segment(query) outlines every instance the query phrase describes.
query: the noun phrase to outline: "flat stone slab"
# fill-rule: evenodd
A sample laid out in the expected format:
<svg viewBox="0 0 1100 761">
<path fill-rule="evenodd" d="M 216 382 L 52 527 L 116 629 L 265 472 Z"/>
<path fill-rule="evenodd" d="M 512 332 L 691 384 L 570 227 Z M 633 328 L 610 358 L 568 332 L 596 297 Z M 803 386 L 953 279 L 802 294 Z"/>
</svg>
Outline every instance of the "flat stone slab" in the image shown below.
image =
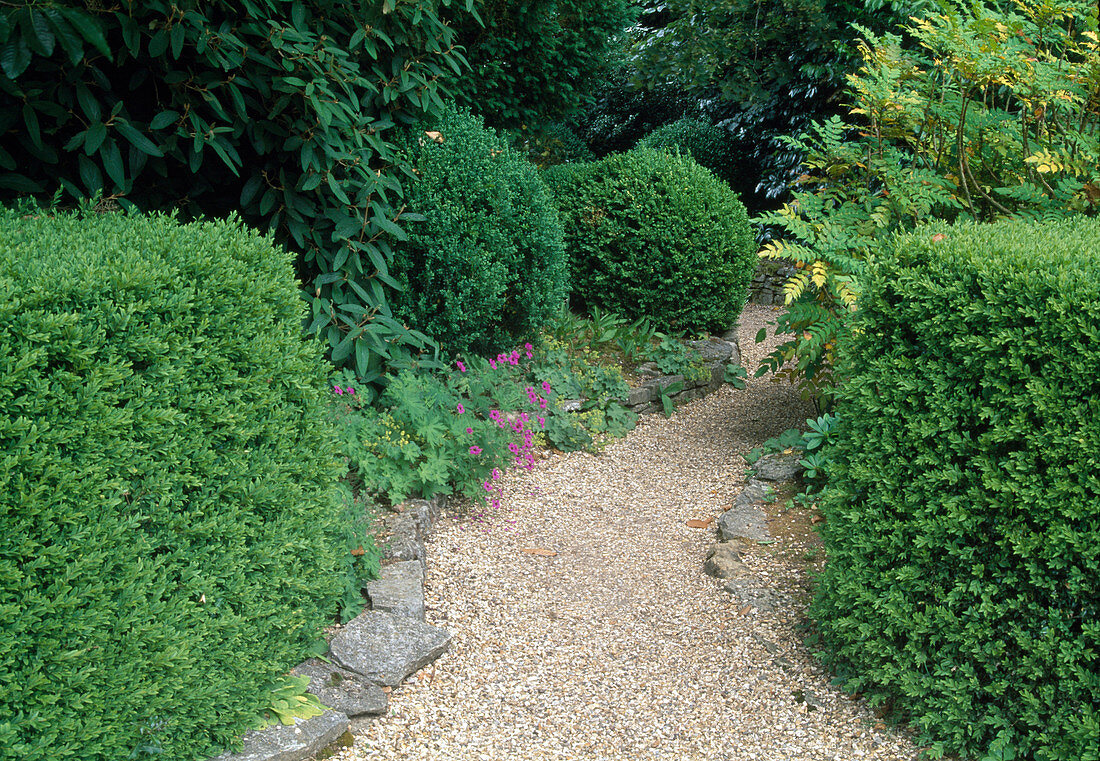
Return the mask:
<svg viewBox="0 0 1100 761">
<path fill-rule="evenodd" d="M 234 754 L 224 753 L 212 761 L 303 761 L 315 755 L 339 739 L 348 730 L 349 720 L 345 714 L 330 710 L 319 716 L 308 719 L 296 719 L 294 726 L 276 725 L 260 730 L 251 730 L 243 736 L 243 750 Z"/>
<path fill-rule="evenodd" d="M 762 502 L 765 497 L 765 485 L 754 478 L 742 491 L 733 504 L 718 520 L 718 533 L 721 541 L 729 541 L 740 538 L 758 541 L 769 539 L 763 510 L 757 503 Z"/>
<path fill-rule="evenodd" d="M 704 361 L 710 362 L 714 361 L 725 363 L 729 361 L 734 351 L 734 345 L 721 338 L 712 338 L 687 342 L 687 346 L 694 349 L 699 352 Z"/>
<path fill-rule="evenodd" d="M 758 579 L 751 575 L 730 578 L 723 587 L 739 604 L 752 606 L 762 611 L 770 612 L 775 610 L 777 603 L 777 594 L 775 590 L 765 585 Z"/>
<path fill-rule="evenodd" d="M 772 454 L 761 458 L 754 464 L 755 474 L 755 479 L 772 482 L 783 482 L 792 480 L 800 476 L 804 468 L 799 464 L 800 456 L 795 453 L 790 454 Z"/>
<path fill-rule="evenodd" d="M 379 610 L 371 610 L 363 613 L 347 624 L 331 641 L 330 648 L 334 659 L 342 666 L 362 675 L 374 683 L 389 686 L 397 686 L 410 675 L 432 662 L 448 649 L 452 636 L 449 631 L 423 623 L 414 619 Z"/>
<path fill-rule="evenodd" d="M 379 687 L 358 674 L 317 659 L 310 659 L 291 671 L 294 676 L 308 676 L 310 681 L 307 689 L 325 705 L 352 718 L 363 715 L 373 715 L 385 713 L 388 708 L 388 695 Z"/>
<path fill-rule="evenodd" d="M 381 568 L 378 578 L 367 583 L 367 594 L 373 610 L 381 610 L 422 621 L 425 617 L 424 582 L 425 576 L 423 564 L 418 559 L 392 563 Z"/>
</svg>

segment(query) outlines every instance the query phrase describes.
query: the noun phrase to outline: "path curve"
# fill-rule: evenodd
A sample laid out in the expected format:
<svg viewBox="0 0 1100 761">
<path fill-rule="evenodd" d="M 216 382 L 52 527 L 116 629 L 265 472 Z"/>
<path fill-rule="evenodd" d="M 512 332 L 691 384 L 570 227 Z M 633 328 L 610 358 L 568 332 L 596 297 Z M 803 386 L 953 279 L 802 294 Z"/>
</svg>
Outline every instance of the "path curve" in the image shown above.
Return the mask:
<svg viewBox="0 0 1100 761">
<path fill-rule="evenodd" d="M 715 532 L 686 527 L 687 519 L 720 515 L 744 485 L 743 452 L 808 417 L 792 388 L 761 379 L 742 392 L 729 388 L 681 408 L 673 418 L 646 416 L 635 431 L 600 454 L 572 453 L 540 461 L 532 472 L 513 472 L 506 478 L 504 508 L 484 521 L 454 516 L 441 521 L 429 546 L 428 622 L 449 628 L 455 634 L 450 652 L 392 693 L 389 714 L 355 724 L 356 743 L 333 757 L 345 761 L 369 759 L 462 759 L 522 761 L 528 759 L 705 759 L 719 761 L 915 760 L 920 754 L 901 732 L 882 726 L 869 708 L 833 689 L 800 642 L 801 602 L 788 599 L 773 613 L 741 610 L 701 567 Z M 747 367 L 753 367 L 760 350 L 752 342 L 758 327 L 775 316 L 775 309 L 750 305 L 741 319 L 741 342 Z M 766 558 L 749 557 L 761 574 L 768 574 Z M 556 551 L 552 558 L 523 551 L 533 548 Z M 814 695 L 815 711 L 799 700 Z"/>
</svg>

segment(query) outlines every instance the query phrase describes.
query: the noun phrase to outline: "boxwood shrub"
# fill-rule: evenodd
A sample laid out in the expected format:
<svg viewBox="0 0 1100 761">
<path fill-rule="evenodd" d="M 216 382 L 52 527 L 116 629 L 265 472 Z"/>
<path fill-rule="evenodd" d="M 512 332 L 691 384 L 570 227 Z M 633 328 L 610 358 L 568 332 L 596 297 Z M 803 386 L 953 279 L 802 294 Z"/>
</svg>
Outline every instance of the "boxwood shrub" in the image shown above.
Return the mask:
<svg viewBox="0 0 1100 761">
<path fill-rule="evenodd" d="M 1096 760 L 1100 733 L 1100 220 L 1080 219 L 1056 224 L 999 223 L 987 226 L 929 227 L 899 239 L 872 264 L 861 302 L 858 329 L 844 360 L 849 379 L 837 410 L 842 421 L 828 488 L 822 502 L 828 559 L 813 609 L 827 657 L 852 690 L 867 692 L 909 718 L 935 743 L 934 750 L 982 759 Z"/>
<path fill-rule="evenodd" d="M 394 313 L 414 327 L 434 337 L 448 354 L 472 351 L 487 354 L 512 347 L 517 341 L 533 336 L 566 296 L 566 266 L 562 228 L 554 201 L 536 169 L 479 118 L 450 107 L 438 119 L 411 134 L 409 142 L 417 177 L 408 190 L 408 208 L 426 217 L 422 223 L 410 224 L 408 240 L 395 245 L 394 274 L 405 290 L 394 298 Z"/>
<path fill-rule="evenodd" d="M 634 318 L 649 315 L 662 330 L 698 332 L 730 328 L 746 300 L 746 288 L 756 268 L 756 246 L 744 207 L 730 188 L 688 156 L 642 147 L 595 162 L 565 165 L 547 170 L 546 176 L 557 197 L 564 219 L 573 295 L 583 309 L 598 306 Z"/>
<path fill-rule="evenodd" d="M 324 422 L 325 389 L 318 345 L 301 339 L 304 308 L 287 253 L 235 222 L 180 224 L 165 216 L 28 213 L 0 211 L 0 487 L 0 758 L 27 761 L 210 758 L 251 725 L 266 700 L 268 683 L 297 663 L 333 620 L 347 589 L 358 586 L 344 534 L 343 498 L 337 481 L 346 469 L 332 452 L 333 433 Z"/>
<path fill-rule="evenodd" d="M 648 134 L 639 141 L 639 145 L 659 150 L 680 151 L 689 155 L 702 166 L 710 170 L 718 177 L 733 185 L 736 181 L 736 158 L 732 149 L 733 139 L 725 130 L 699 119 L 686 117 L 675 122 L 663 126 Z"/>
</svg>

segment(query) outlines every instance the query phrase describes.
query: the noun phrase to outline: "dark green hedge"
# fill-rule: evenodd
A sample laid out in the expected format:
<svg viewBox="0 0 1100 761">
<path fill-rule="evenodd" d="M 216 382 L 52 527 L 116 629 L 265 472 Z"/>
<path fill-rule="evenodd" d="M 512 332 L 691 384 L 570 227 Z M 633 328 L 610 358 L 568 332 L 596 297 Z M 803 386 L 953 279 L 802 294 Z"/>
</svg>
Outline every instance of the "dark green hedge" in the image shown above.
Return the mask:
<svg viewBox="0 0 1100 761">
<path fill-rule="evenodd" d="M 718 177 L 733 185 L 736 181 L 736 159 L 733 149 L 733 138 L 724 130 L 700 119 L 685 118 L 663 126 L 648 134 L 639 141 L 639 145 L 659 150 L 680 151 L 689 155 L 702 166 L 710 170 Z"/>
<path fill-rule="evenodd" d="M 573 293 L 583 308 L 602 307 L 632 318 L 650 316 L 665 330 L 699 332 L 708 330 L 725 331 L 735 322 L 746 300 L 746 289 L 756 267 L 756 246 L 744 207 L 730 188 L 691 158 L 643 147 L 625 153 L 613 154 L 597 162 L 564 165 L 545 171 L 563 214 Z"/>
<path fill-rule="evenodd" d="M 411 124 L 441 108 L 447 85 L 465 69 L 450 23 L 465 24 L 475 0 L 347 2 L 340 0 L 121 0 L 109 2 L 48 1 L 0 5 L 0 203 L 31 192 L 48 198 L 59 186 L 76 198 L 102 196 L 146 210 L 167 209 L 214 218 L 236 212 L 298 253 L 298 273 L 314 303 L 311 326 L 329 342 L 332 360 L 374 383 L 400 355 L 431 354 L 425 337 L 411 334 L 390 316 L 388 299 L 396 284 L 389 274 L 390 240 L 405 227 L 403 185 L 410 169 L 395 156 L 398 126 Z"/>
<path fill-rule="evenodd" d="M 357 585 L 345 539 L 340 460 L 332 453 L 335 436 L 324 420 L 325 388 L 318 346 L 300 337 L 304 310 L 287 253 L 234 222 L 180 225 L 168 217 L 0 212 L 0 483 L 0 759 L 112 761 L 131 758 L 200 759 L 219 753 L 258 715 L 269 681 L 295 664 L 338 611 L 344 591 Z"/>
<path fill-rule="evenodd" d="M 566 296 L 566 266 L 562 227 L 555 204 L 538 171 L 479 118 L 462 110 L 448 109 L 426 128 L 411 133 L 409 162 L 416 167 L 417 178 L 408 189 L 409 209 L 426 217 L 422 224 L 410 225 L 408 241 L 394 244 L 393 273 L 403 287 L 394 300 L 394 313 L 415 329 L 432 335 L 449 354 L 473 351 L 487 354 L 509 348 L 517 341 L 533 336 Z"/>
<path fill-rule="evenodd" d="M 943 750 L 981 759 L 1096 760 L 1100 733 L 1100 222 L 1082 219 L 1045 225 L 1006 222 L 987 226 L 931 227 L 901 238 L 872 265 L 861 303 L 856 337 L 844 360 L 849 379 L 837 411 L 843 421 L 823 505 L 828 560 L 813 609 L 829 659 L 853 690 L 867 691 L 912 719 Z"/>
</svg>

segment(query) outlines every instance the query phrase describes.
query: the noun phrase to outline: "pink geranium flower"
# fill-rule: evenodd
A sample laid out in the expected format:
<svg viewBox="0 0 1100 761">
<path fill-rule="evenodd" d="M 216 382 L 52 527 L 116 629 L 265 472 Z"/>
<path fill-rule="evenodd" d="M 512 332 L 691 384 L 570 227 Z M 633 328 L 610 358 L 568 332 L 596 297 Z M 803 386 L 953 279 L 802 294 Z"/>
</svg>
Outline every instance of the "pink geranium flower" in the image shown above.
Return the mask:
<svg viewBox="0 0 1100 761">
<path fill-rule="evenodd" d="M 469 448 L 469 453 L 476 456 L 481 454 L 482 450 L 479 446 L 475 445 Z"/>
</svg>

